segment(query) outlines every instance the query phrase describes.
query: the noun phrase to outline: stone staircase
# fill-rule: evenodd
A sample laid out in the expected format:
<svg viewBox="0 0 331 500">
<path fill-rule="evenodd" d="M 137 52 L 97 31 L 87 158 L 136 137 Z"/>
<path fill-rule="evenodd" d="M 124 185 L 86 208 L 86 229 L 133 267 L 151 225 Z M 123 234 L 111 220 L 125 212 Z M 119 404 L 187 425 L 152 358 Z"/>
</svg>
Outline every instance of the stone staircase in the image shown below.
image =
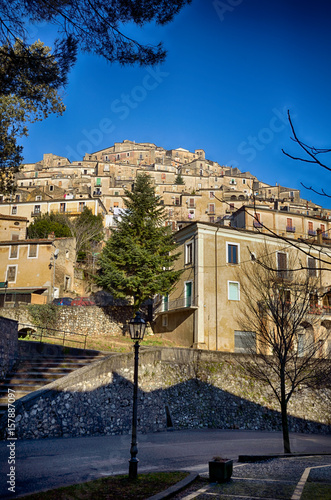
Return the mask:
<svg viewBox="0 0 331 500">
<path fill-rule="evenodd" d="M 108 354 L 99 352 L 91 354 L 67 354 L 60 356 L 34 356 L 30 358 L 22 358 L 13 370 L 7 374 L 6 378 L 0 381 L 0 419 L 7 410 L 8 406 L 8 390 L 15 391 L 15 400 L 16 400 L 34 391 L 38 390 L 44 386 L 62 377 L 67 375 L 73 371 L 105 357 Z"/>
</svg>

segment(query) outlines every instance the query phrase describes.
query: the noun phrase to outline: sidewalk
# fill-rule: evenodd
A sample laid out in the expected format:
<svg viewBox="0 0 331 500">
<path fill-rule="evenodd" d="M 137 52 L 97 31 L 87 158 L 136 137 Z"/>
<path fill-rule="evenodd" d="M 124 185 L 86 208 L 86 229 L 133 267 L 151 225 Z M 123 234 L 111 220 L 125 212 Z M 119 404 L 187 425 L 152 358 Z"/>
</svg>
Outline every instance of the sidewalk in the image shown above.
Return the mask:
<svg viewBox="0 0 331 500">
<path fill-rule="evenodd" d="M 331 500 L 331 455 L 307 457 L 291 457 L 273 459 L 256 463 L 235 463 L 231 480 L 227 484 L 208 483 L 208 473 L 200 474 L 200 480 L 171 498 L 178 500 L 213 500 L 217 499 L 224 500 L 311 500 Z"/>
</svg>

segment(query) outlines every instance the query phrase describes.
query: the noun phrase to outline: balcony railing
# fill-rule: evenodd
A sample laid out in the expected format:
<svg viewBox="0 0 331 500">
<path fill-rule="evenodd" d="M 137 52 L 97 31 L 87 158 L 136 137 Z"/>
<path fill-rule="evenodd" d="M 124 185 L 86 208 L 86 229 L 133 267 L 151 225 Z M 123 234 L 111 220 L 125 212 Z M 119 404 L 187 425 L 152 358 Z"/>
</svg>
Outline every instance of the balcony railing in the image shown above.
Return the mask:
<svg viewBox="0 0 331 500">
<path fill-rule="evenodd" d="M 196 308 L 196 298 L 192 297 L 183 297 L 164 303 L 161 301 L 157 303 L 154 309 L 155 314 L 158 314 L 162 312 L 167 312 L 179 310 L 192 308 Z"/>
<path fill-rule="evenodd" d="M 263 226 L 263 224 L 259 221 L 254 220 L 253 223 L 253 227 L 258 228 L 262 228 Z"/>
<path fill-rule="evenodd" d="M 331 306 L 312 305 L 310 308 L 309 312 L 310 314 L 319 315 L 325 314 L 330 315 L 331 313 Z"/>
<path fill-rule="evenodd" d="M 316 235 L 316 231 L 314 230 L 309 229 L 308 231 L 308 235 L 311 236 L 315 236 Z"/>
<path fill-rule="evenodd" d="M 294 226 L 286 226 L 286 232 L 288 232 L 295 233 L 296 229 Z"/>
</svg>

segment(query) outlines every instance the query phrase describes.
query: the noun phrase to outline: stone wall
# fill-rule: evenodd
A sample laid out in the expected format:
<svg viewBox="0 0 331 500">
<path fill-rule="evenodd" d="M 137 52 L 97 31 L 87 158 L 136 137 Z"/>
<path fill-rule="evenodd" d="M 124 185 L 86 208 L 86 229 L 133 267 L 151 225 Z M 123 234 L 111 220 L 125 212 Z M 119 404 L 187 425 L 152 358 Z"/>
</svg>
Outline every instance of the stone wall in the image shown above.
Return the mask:
<svg viewBox="0 0 331 500">
<path fill-rule="evenodd" d="M 4 379 L 6 375 L 11 369 L 15 363 L 18 357 L 18 326 L 17 321 L 11 320 L 6 318 L 0 317 L 0 379 Z"/>
<path fill-rule="evenodd" d="M 203 428 L 281 430 L 281 421 L 278 405 L 269 388 L 250 379 L 242 370 L 237 362 L 241 355 L 184 349 L 167 348 L 147 349 L 140 348 L 138 410 L 138 430 L 142 432 L 164 431 L 170 427 L 177 429 Z M 133 381 L 133 354 L 114 354 L 89 366 L 84 367 L 32 394 L 16 402 L 16 437 L 23 439 L 68 436 L 100 435 L 105 434 L 113 435 L 129 433 L 131 429 Z M 325 389 L 320 391 L 300 390 L 294 394 L 289 409 L 290 431 L 330 433 L 331 428 L 330 405 L 331 390 Z"/>
<path fill-rule="evenodd" d="M 115 335 L 123 333 L 124 326 L 132 316 L 132 308 L 129 306 L 110 306 L 104 307 L 90 306 L 86 307 L 82 306 L 56 306 L 56 319 L 55 324 L 50 325 L 54 328 L 57 328 L 63 331 L 69 331 L 76 333 L 94 335 Z M 0 308 L 0 313 L 7 318 L 14 319 L 19 322 L 19 329 L 21 324 L 33 324 L 33 319 L 29 311 L 29 306 L 21 305 L 19 307 L 13 308 Z"/>
</svg>

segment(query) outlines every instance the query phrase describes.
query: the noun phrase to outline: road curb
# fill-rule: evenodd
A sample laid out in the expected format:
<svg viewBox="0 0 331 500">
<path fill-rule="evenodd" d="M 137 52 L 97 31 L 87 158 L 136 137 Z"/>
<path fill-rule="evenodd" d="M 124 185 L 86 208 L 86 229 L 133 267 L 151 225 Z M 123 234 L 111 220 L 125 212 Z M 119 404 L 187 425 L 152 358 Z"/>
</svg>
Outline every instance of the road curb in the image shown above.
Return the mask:
<svg viewBox="0 0 331 500">
<path fill-rule="evenodd" d="M 268 460 L 270 459 L 281 458 L 290 458 L 310 456 L 330 456 L 330 453 L 286 453 L 288 454 L 283 453 L 281 454 L 276 454 L 254 455 L 239 455 L 238 458 L 238 462 L 245 463 L 251 463 Z"/>
<path fill-rule="evenodd" d="M 199 477 L 199 473 L 189 473 L 189 475 L 185 478 L 179 482 L 165 490 L 164 491 L 150 497 L 146 500 L 161 500 L 166 499 L 186 488 L 196 479 Z M 181 471 L 184 472 L 186 471 Z"/>
</svg>

